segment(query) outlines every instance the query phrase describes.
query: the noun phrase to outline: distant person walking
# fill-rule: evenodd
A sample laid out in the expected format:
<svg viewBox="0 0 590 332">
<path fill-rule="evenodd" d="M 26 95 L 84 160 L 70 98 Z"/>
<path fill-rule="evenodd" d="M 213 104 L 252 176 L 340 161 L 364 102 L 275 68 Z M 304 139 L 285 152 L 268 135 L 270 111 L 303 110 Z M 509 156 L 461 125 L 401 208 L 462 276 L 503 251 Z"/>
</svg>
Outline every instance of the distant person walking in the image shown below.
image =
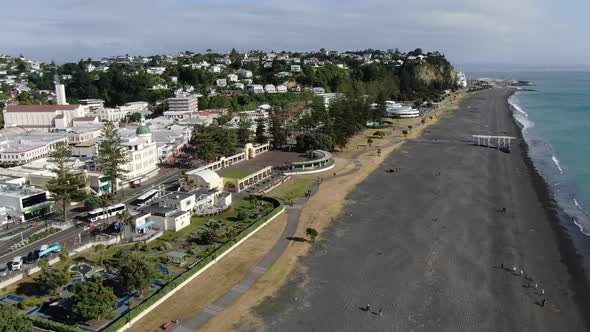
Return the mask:
<svg viewBox="0 0 590 332">
<path fill-rule="evenodd" d="M 379 316 L 382 317 L 383 316 L 383 312 L 381 308 L 379 310 Z"/>
</svg>

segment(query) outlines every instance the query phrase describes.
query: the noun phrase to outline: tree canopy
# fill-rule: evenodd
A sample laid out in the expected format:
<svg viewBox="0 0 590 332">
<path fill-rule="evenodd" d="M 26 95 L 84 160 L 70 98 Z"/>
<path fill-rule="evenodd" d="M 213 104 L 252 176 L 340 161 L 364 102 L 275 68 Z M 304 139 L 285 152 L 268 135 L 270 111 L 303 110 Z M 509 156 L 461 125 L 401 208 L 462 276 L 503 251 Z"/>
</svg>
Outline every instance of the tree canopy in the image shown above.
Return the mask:
<svg viewBox="0 0 590 332">
<path fill-rule="evenodd" d="M 0 331 L 7 332 L 11 332 L 32 331 L 33 327 L 32 322 L 22 313 L 12 306 L 8 304 L 0 303 Z"/>
<path fill-rule="evenodd" d="M 100 139 L 98 143 L 98 151 L 96 161 L 100 169 L 104 175 L 109 177 L 111 184 L 111 192 L 116 192 L 117 188 L 117 180 L 124 180 L 125 176 L 128 172 L 123 166 L 128 160 L 127 152 L 121 144 L 122 142 L 117 129 L 111 121 L 106 122 L 101 132 Z"/>
<path fill-rule="evenodd" d="M 99 277 L 95 277 L 89 281 L 75 284 L 72 289 L 74 295 L 72 298 L 72 312 L 81 320 L 99 319 L 104 318 L 110 313 L 114 307 L 117 298 L 114 294 L 112 288 L 103 285 L 103 279 Z"/>
<path fill-rule="evenodd" d="M 50 191 L 52 200 L 57 202 L 61 205 L 63 216 L 63 220 L 67 222 L 67 207 L 70 202 L 82 200 L 86 197 L 86 193 L 81 188 L 85 187 L 85 182 L 81 175 L 73 170 L 70 164 L 69 158 L 70 154 L 70 148 L 68 144 L 64 142 L 60 142 L 50 154 L 50 161 L 56 166 L 50 170 L 56 175 L 47 182 L 47 189 Z"/>
</svg>

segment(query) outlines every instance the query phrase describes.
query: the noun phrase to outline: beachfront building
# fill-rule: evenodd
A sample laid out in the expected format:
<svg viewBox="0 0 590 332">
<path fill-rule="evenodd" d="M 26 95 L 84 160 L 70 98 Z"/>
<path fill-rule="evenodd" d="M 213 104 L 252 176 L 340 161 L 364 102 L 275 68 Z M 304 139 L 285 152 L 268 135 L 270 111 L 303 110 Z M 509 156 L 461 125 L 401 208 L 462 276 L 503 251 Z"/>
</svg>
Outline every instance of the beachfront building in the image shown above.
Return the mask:
<svg viewBox="0 0 590 332">
<path fill-rule="evenodd" d="M 394 101 L 386 101 L 386 116 L 393 118 L 415 118 L 420 116 L 420 111 L 409 106 L 405 106 Z"/>
<path fill-rule="evenodd" d="M 190 193 L 182 192 L 171 192 L 159 198 L 159 205 L 167 207 L 174 207 L 180 211 L 186 212 L 187 211 L 192 211 L 195 207 L 196 198 L 194 194 Z"/>
<path fill-rule="evenodd" d="M 139 183 L 157 174 L 158 170 L 158 157 L 156 144 L 153 140 L 151 132 L 149 128 L 143 124 L 136 129 L 135 136 L 122 138 L 122 146 L 126 148 L 128 156 L 127 162 L 123 167 L 127 170 L 126 181 L 129 184 Z"/>
<path fill-rule="evenodd" d="M 284 173 L 285 175 L 308 174 L 319 173 L 331 169 L 335 166 L 335 161 L 331 153 L 323 150 L 314 150 L 309 153 L 310 160 L 298 162 L 294 162 L 289 166 L 289 170 Z"/>
<path fill-rule="evenodd" d="M 153 227 L 158 230 L 163 231 L 171 230 L 172 231 L 178 231 L 184 228 L 190 224 L 191 212 L 178 210 L 177 208 L 172 206 L 150 205 L 139 209 L 144 213 L 150 213 L 151 221 L 154 221 Z"/>
<path fill-rule="evenodd" d="M 209 190 L 204 188 L 200 188 L 189 192 L 195 196 L 195 206 L 193 210 L 194 214 L 199 215 L 209 215 L 218 213 L 223 211 L 230 207 L 232 202 L 232 197 L 231 193 L 225 191 Z"/>
<path fill-rule="evenodd" d="M 195 169 L 197 170 L 190 171 L 186 173 L 194 182 L 197 187 L 205 188 L 209 190 L 215 190 L 223 188 L 223 182 L 221 178 L 215 171 L 208 169 Z"/>
<path fill-rule="evenodd" d="M 5 211 L 8 215 L 7 222 L 26 222 L 43 216 L 51 212 L 53 204 L 50 200 L 50 196 L 48 191 L 20 185 L 0 184 L 0 206 L 7 207 Z"/>
</svg>

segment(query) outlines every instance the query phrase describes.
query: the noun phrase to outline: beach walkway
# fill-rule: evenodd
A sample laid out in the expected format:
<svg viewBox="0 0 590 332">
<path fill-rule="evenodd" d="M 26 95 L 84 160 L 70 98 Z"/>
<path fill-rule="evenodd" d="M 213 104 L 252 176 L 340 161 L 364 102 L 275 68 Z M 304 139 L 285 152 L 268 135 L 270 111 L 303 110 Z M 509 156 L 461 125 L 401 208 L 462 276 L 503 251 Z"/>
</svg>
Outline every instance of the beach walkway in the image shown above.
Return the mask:
<svg viewBox="0 0 590 332">
<path fill-rule="evenodd" d="M 346 199 L 353 203 L 345 208 L 355 216 L 340 215 L 322 235 L 325 249 L 312 251 L 309 256 L 301 258 L 301 268 L 282 289 L 298 290 L 297 301 L 290 298 L 288 291 L 278 291 L 272 302 L 279 311 L 264 313 L 265 331 L 414 331 L 582 331 L 587 330 L 582 313 L 576 302 L 567 263 L 560 251 L 567 243 L 559 241 L 549 199 L 543 193 L 526 158 L 526 147 L 521 139 L 511 146 L 511 154 L 467 143 L 475 133 L 521 137 L 508 109 L 506 99 L 511 92 L 508 88 L 477 92 L 465 100 L 459 111 L 453 111 L 427 130 L 416 140 L 409 139 L 374 172 L 354 189 Z M 516 274 L 501 268 L 501 264 L 518 267 Z M 525 275 L 540 285 L 537 289 L 530 287 Z M 375 314 L 362 310 L 368 303 Z M 538 304 L 546 299 L 545 306 Z"/>
<path fill-rule="evenodd" d="M 300 220 L 301 211 L 306 201 L 312 198 L 318 192 L 318 185 L 311 187 L 311 195 L 306 198 L 300 198 L 291 206 L 287 206 L 286 209 L 288 216 L 287 224 L 279 240 L 256 267 L 234 287 L 192 318 L 188 320 L 181 320 L 170 330 L 178 332 L 187 332 L 196 330 L 205 324 L 212 318 L 219 314 L 225 308 L 233 303 L 255 283 L 285 251 L 290 241 L 296 234 L 297 227 Z M 398 138 L 392 138 L 388 143 L 382 146 L 369 148 L 363 150 L 356 153 L 350 158 L 354 165 L 354 168 L 345 172 L 334 175 L 322 176 L 323 181 L 328 181 L 348 176 L 358 171 L 363 166 L 362 162 L 357 158 L 361 155 L 391 146 L 399 142 Z"/>
</svg>

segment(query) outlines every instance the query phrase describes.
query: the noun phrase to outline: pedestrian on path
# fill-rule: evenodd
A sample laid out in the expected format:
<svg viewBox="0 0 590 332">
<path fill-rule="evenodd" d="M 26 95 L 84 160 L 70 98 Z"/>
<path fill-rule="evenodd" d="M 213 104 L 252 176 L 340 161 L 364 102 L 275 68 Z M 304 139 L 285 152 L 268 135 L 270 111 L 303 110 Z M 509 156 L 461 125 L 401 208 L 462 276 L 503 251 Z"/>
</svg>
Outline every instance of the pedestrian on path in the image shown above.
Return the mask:
<svg viewBox="0 0 590 332">
<path fill-rule="evenodd" d="M 379 316 L 382 317 L 383 316 L 383 312 L 381 308 L 379 310 Z"/>
</svg>

